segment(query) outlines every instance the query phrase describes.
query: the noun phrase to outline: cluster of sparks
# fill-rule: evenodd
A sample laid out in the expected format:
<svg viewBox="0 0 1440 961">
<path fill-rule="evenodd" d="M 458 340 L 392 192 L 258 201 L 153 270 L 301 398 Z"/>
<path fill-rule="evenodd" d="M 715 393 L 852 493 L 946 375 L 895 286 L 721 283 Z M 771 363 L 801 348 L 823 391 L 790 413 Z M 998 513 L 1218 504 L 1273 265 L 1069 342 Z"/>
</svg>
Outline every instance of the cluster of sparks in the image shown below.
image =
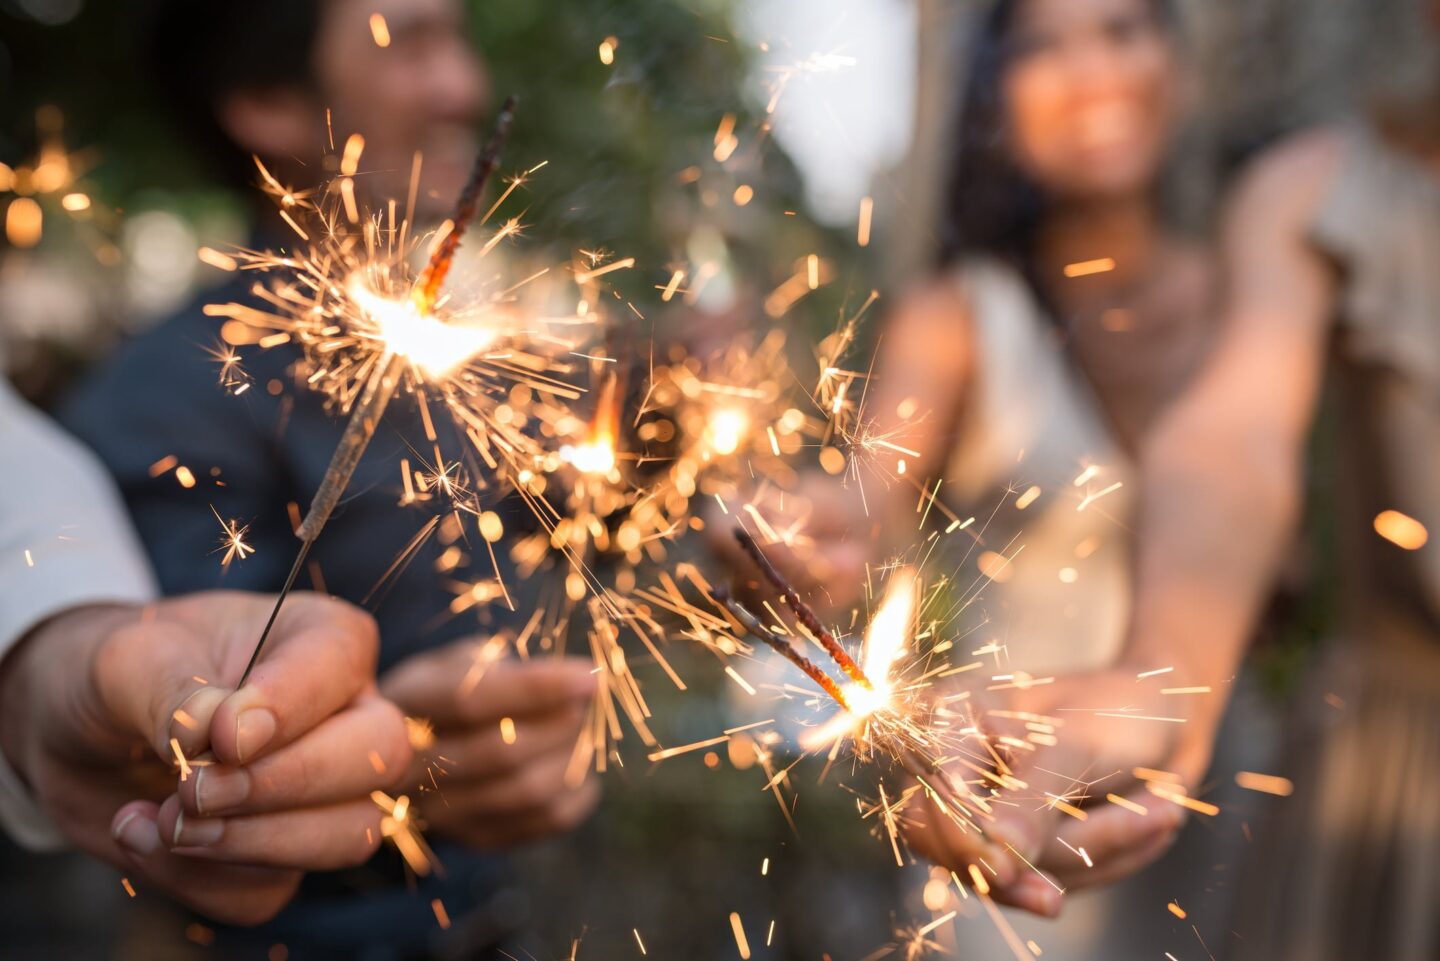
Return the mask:
<svg viewBox="0 0 1440 961">
<path fill-rule="evenodd" d="M 442 498 L 446 522 L 427 526 L 452 543 L 468 525 L 491 552 L 507 538 L 503 523 L 484 501 L 517 494 L 538 521 L 536 534 L 508 537 L 512 559 L 521 573 L 554 569 L 563 587 L 512 642 L 522 652 L 534 641 L 561 651 L 570 635 L 584 634 L 600 685 L 568 776 L 573 782 L 611 762 L 628 724 L 657 761 L 695 748 L 662 748 L 650 728 L 651 713 L 624 642 L 633 637 L 681 691 L 686 685 L 664 656 L 663 644 L 678 633 L 712 651 L 735 681 L 749 687 L 730 660 L 753 655 L 755 640 L 782 654 L 816 684 L 833 711 L 801 737 L 798 747 L 835 763 L 848 746 L 854 761 L 904 778 L 861 804 L 862 817 L 876 817 L 898 860 L 905 806 L 920 791 L 965 829 L 980 832 L 999 791 L 1025 789 L 1007 768 L 1000 746 L 983 732 L 962 691 L 947 693 L 943 681 L 980 664 L 951 665 L 954 641 L 924 615 L 952 595 L 946 578 L 925 587 L 914 567 L 893 566 L 856 658 L 769 565 L 758 544 L 740 529 L 742 541 L 794 620 L 767 606 L 764 621 L 690 567 L 664 572 L 669 543 L 704 524 L 696 504 L 744 504 L 742 513 L 772 540 L 793 544 L 802 532 L 772 527 L 755 507 L 754 486 L 782 491 L 794 484 L 796 458 L 811 454 L 829 474 L 894 481 L 918 453 L 875 429 L 865 406 L 866 373 L 845 363 L 873 295 L 814 352 L 819 372 L 809 390 L 800 385 L 781 330 L 728 345 L 703 358 L 675 349 L 641 372 L 605 322 L 599 277 L 634 263 L 584 251 L 569 268 L 575 289 L 566 310 L 549 309 L 556 298 L 530 294 L 548 269 L 510 280 L 503 264 L 489 272 L 486 259 L 523 232 L 518 219 L 491 220 L 527 175 L 513 178 L 482 215 L 475 206 L 498 157 L 498 139 L 487 146 L 457 217 L 429 236 L 417 236 L 393 203 L 379 213 L 362 213 L 353 184 L 364 142 L 353 136 L 345 147 L 338 178 L 312 194 L 286 187 L 261 166 L 263 183 L 299 242 L 288 251 L 203 252 L 209 263 L 261 276 L 252 291 L 261 304 L 232 302 L 207 308 L 226 322 L 214 358 L 222 388 L 238 395 L 252 386 L 235 346 L 299 347 L 303 380 L 349 420 L 331 469 L 297 533 L 303 543 L 292 576 L 327 520 L 392 397 L 409 397 L 419 411 L 434 460 L 402 464 L 405 503 Z M 376 796 L 384 814 L 382 833 L 418 875 L 437 867 L 407 797 Z M 510 599 L 497 562 L 493 579 L 459 586 L 454 610 Z M 461 290 L 444 288 L 469 220 L 485 233 Z M 787 774 L 768 731 L 758 758 L 783 809 Z M 226 566 L 251 552 L 242 525 L 218 517 Z M 468 444 L 460 458 L 443 454 L 432 407 L 460 427 Z M 834 679 L 801 651 L 800 637 L 818 643 L 841 677 Z M 1030 718 L 1034 742 L 1053 741 L 1056 719 Z M 660 569 L 657 586 L 637 587 L 636 569 L 647 562 Z M 639 381 L 634 415 L 625 415 L 632 383 Z M 764 723 L 726 731 L 721 741 Z M 911 943 L 931 944 L 925 928 Z M 601 558 L 613 576 L 601 579 Z"/>
<path fill-rule="evenodd" d="M 814 396 L 798 390 L 779 331 L 700 359 L 678 350 L 642 372 L 627 367 L 612 343 L 592 347 L 605 329 L 599 278 L 634 262 L 585 251 L 569 269 L 576 290 L 565 310 L 551 309 L 558 297 L 538 292 L 547 268 L 512 280 L 504 263 L 489 271 L 489 258 L 523 232 L 519 219 L 491 220 L 532 171 L 513 178 L 481 214 L 481 191 L 495 166 L 512 107 L 507 106 L 454 217 L 431 235 L 414 234 L 409 216 L 392 203 L 378 212 L 363 210 L 354 184 L 365 146 L 358 134 L 346 141 L 336 178 L 314 191 L 292 189 L 257 163 L 264 188 L 297 241 L 286 250 L 201 251 L 211 265 L 257 276 L 250 301 L 213 304 L 205 312 L 223 319 L 222 342 L 211 351 L 222 389 L 240 395 L 253 386 L 237 347 L 298 348 L 302 381 L 349 419 L 328 474 L 296 532 L 302 543 L 286 589 L 323 528 L 391 400 L 400 395 L 413 401 L 433 450 L 433 461 L 401 465 L 405 503 L 443 497 L 448 516 L 438 527 L 451 543 L 469 525 L 492 553 L 507 531 L 485 503 L 512 492 L 531 508 L 540 531 L 510 538 L 512 558 L 523 573 L 546 565 L 562 573 L 563 599 L 529 627 L 560 649 L 581 610 L 601 687 L 588 737 L 575 756 L 602 769 L 623 735 L 622 716 L 649 747 L 656 743 L 647 725 L 650 711 L 626 657 L 621 635 L 637 636 L 680 688 L 685 686 L 659 650 L 667 631 L 630 597 L 638 564 L 665 561 L 667 543 L 702 524 L 692 509 L 697 501 L 731 499 L 752 477 L 782 478 L 795 454 L 833 435 L 849 375 L 830 368 Z M 493 580 L 459 587 L 456 609 L 509 598 L 497 562 Z M 218 516 L 225 567 L 253 552 L 242 524 Z M 454 292 L 445 285 L 470 220 L 483 235 Z M 445 456 L 436 426 L 437 410 L 462 430 L 468 445 L 460 457 Z M 644 392 L 633 419 L 623 415 L 630 383 L 644 379 Z M 614 561 L 614 583 L 603 582 L 594 570 L 597 557 Z M 418 156 L 412 175 L 411 205 L 421 169 Z"/>
<path fill-rule="evenodd" d="M 235 347 L 298 347 L 300 375 L 349 423 L 324 485 L 297 530 L 302 544 L 290 584 L 394 397 L 406 397 L 418 410 L 432 454 L 402 462 L 403 504 L 438 500 L 445 515 L 421 531 L 445 542 L 441 573 L 457 568 L 458 542 L 470 528 L 489 552 L 495 576 L 456 584 L 452 613 L 510 599 L 495 551 L 504 548 L 521 576 L 553 571 L 558 587 L 520 631 L 485 644 L 476 668 L 532 646 L 559 652 L 583 635 L 600 688 L 566 776 L 573 783 L 615 761 L 628 726 L 656 762 L 745 736 L 787 820 L 791 769 L 773 720 L 745 724 L 695 744 L 662 748 L 626 641 L 637 643 L 680 691 L 687 686 L 663 653 L 668 639 L 682 637 L 713 653 L 738 686 L 757 693 L 736 667 L 765 648 L 781 655 L 815 686 L 782 685 L 778 696 L 815 709 L 793 747 L 824 759 L 827 774 L 842 758 L 876 775 L 873 796 L 856 803 L 901 864 L 907 805 L 920 796 L 963 830 L 982 837 L 999 803 L 1032 802 L 1083 818 L 1077 795 L 1036 793 L 1014 772 L 1013 758 L 1056 743 L 1064 723 L 1057 717 L 980 710 L 959 678 L 1003 657 L 995 644 L 970 650 L 957 618 L 977 594 L 917 562 L 887 564 L 867 591 L 874 612 L 852 617 L 858 646 L 828 626 L 774 567 L 750 529 L 768 543 L 792 547 L 804 539 L 803 525 L 772 526 L 757 508 L 767 492 L 792 489 L 802 457 L 864 490 L 867 480 L 911 482 L 906 464 L 922 457 L 866 409 L 867 372 L 847 362 L 874 293 L 814 351 L 819 374 L 804 388 L 781 330 L 733 342 L 705 357 L 672 347 L 642 367 L 609 316 L 603 278 L 635 261 L 582 250 L 566 268 L 513 272 L 503 252 L 524 230 L 519 219 L 495 217 L 537 167 L 511 179 L 483 211 L 479 205 L 511 117 L 508 104 L 454 217 L 431 234 L 415 232 L 407 209 L 363 210 L 354 185 L 365 145 L 357 135 L 346 142 L 337 178 L 315 191 L 291 190 L 260 166 L 265 188 L 298 242 L 286 251 L 201 252 L 212 265 L 257 275 L 255 302 L 212 305 L 207 312 L 224 319 L 223 342 L 212 351 L 223 389 L 239 395 L 253 386 Z M 667 568 L 674 540 L 709 523 L 730 523 L 771 601 L 751 606 L 686 562 Z M 376 793 L 384 836 L 422 876 L 438 868 L 408 797 Z M 991 902 L 984 860 L 951 877 L 960 897 L 978 896 L 1020 958 L 1039 954 L 1033 942 L 1022 947 Z M 898 930 L 895 943 L 872 956 L 914 959 L 941 949 L 933 934 L 956 914 L 937 911 L 931 922 Z M 811 254 L 764 304 L 777 317 L 827 278 L 825 264 Z M 828 53 L 777 71 L 767 114 L 796 77 L 846 66 L 849 58 Z M 491 506 L 505 495 L 515 495 L 537 520 L 534 532 L 508 531 Z M 242 524 L 218 516 L 225 567 L 253 552 Z M 1161 772 L 1149 772 L 1153 795 L 1207 815 L 1218 809 L 1189 797 Z M 723 163 L 740 145 L 732 114 L 715 134 L 715 158 Z M 458 427 L 466 442 L 459 456 L 443 453 L 436 412 Z M 458 284 L 446 285 L 471 222 L 476 233 Z M 917 487 L 924 511 L 948 512 L 933 490 Z M 1283 793 L 1280 780 L 1249 774 L 1252 789 Z M 997 735 L 990 722 L 1002 713 L 1025 734 Z M 678 293 L 686 272 L 677 269 L 663 289 L 666 302 Z M 750 955 L 742 922 L 730 916 L 742 958 Z M 540 280 L 566 273 L 572 286 L 559 294 Z M 599 48 L 603 64 L 612 64 L 619 41 L 609 37 Z M 434 741 L 423 720 L 413 719 L 412 742 Z M 861 207 L 860 246 L 868 244 L 871 204 Z M 990 674 L 994 690 L 1022 682 L 1017 675 Z M 372 24 L 378 45 L 389 43 L 383 20 Z M 912 408 L 895 412 L 903 423 L 926 415 Z M 973 524 L 951 515 L 946 535 Z M 418 156 L 412 176 L 411 207 L 421 168 Z"/>
</svg>

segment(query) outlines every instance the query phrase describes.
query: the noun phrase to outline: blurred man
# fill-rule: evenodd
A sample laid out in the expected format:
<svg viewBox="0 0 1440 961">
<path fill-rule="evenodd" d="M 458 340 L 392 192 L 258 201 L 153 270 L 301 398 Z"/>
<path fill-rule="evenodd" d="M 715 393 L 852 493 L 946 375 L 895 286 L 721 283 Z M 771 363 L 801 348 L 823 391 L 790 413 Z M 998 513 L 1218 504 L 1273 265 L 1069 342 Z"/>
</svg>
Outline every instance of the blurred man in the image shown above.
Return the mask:
<svg viewBox="0 0 1440 961">
<path fill-rule="evenodd" d="M 151 604 L 152 579 L 113 491 L 92 458 L 23 404 L 0 380 L 0 468 L 6 476 L 44 478 L 8 499 L 0 511 L 0 826 L 20 844 L 45 851 L 72 844 L 121 870 L 134 890 L 163 892 L 212 917 L 246 925 L 269 919 L 293 896 L 304 870 L 362 863 L 379 841 L 379 813 L 368 792 L 389 786 L 411 757 L 400 711 L 376 694 L 373 678 L 376 638 L 372 619 L 340 601 L 300 594 L 277 623 L 272 655 L 242 690 L 232 689 L 274 599 L 216 592 Z"/>
<path fill-rule="evenodd" d="M 395 958 L 425 957 L 436 951 L 481 957 L 525 923 L 522 897 L 510 883 L 499 850 L 578 825 L 599 799 L 595 782 L 567 786 L 563 775 L 594 687 L 587 662 L 551 659 L 496 663 L 462 693 L 460 684 L 475 662 L 482 622 L 452 613 L 449 584 L 495 577 L 487 556 L 473 573 L 454 561 L 465 544 L 412 543 L 434 508 L 399 508 L 400 458 L 431 452 L 414 409 L 402 401 L 392 405 L 337 512 L 316 545 L 306 576 L 317 586 L 353 602 L 373 601 L 380 628 L 380 688 L 407 713 L 432 720 L 437 738 L 430 755 L 447 758 L 435 779 L 420 760 L 401 784 L 413 796 L 445 866 L 408 891 L 398 858 L 377 858 L 361 873 L 310 877 L 298 902 L 261 933 L 222 932 L 215 947 L 244 951 L 283 940 L 292 959 L 353 956 L 363 950 Z M 422 222 L 447 215 L 474 160 L 475 130 L 489 99 L 483 68 L 467 41 L 458 0 L 271 0 L 243 5 L 163 2 L 154 25 L 153 61 L 188 135 L 207 150 L 206 160 L 258 200 L 252 153 L 279 179 L 305 190 L 324 181 L 329 146 L 358 131 L 366 142 L 359 186 L 372 204 L 407 198 L 415 152 L 424 154 L 415 212 Z M 71 403 L 65 417 L 115 473 L 166 593 L 216 586 L 279 589 L 295 553 L 290 512 L 313 497 L 342 429 L 293 371 L 298 354 L 272 349 L 245 359 L 256 388 L 234 398 L 218 388 L 202 347 L 218 341 L 218 324 L 201 313 L 202 302 L 248 299 L 251 279 L 239 278 L 128 345 Z M 223 571 L 212 558 L 217 526 L 211 509 L 249 526 L 255 555 Z M 150 467 L 170 455 L 199 479 L 190 489 Z M 505 630 L 517 615 L 480 606 L 485 636 Z M 255 245 L 272 246 L 290 242 L 274 222 L 260 220 Z M 452 927 L 439 932 L 431 902 L 443 902 Z M 464 440 L 452 425 L 437 424 L 443 446 Z M 378 44 L 371 15 L 383 17 L 390 42 Z M 514 744 L 499 736 L 502 716 L 515 724 Z M 446 576 L 435 563 L 448 545 Z M 386 577 L 393 559 L 405 561 Z"/>
</svg>

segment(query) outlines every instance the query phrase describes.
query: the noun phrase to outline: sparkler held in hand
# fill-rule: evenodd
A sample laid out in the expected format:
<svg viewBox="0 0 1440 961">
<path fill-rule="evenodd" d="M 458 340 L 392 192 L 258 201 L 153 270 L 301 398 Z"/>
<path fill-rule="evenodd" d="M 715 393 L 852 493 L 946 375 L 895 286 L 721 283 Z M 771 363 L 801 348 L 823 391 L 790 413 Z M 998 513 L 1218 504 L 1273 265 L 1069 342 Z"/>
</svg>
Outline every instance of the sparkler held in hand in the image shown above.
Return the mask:
<svg viewBox="0 0 1440 961">
<path fill-rule="evenodd" d="M 353 407 L 342 437 L 310 506 L 296 533 L 302 542 L 270 616 L 237 686 L 242 688 L 257 663 L 268 636 L 308 554 L 343 495 L 398 386 L 408 362 L 406 355 L 389 346 L 374 362 L 373 369 Z M 414 310 L 424 317 L 432 313 L 467 226 L 476 216 L 480 197 L 497 164 L 512 123 L 517 100 L 512 96 L 504 102 L 491 137 L 477 158 L 470 177 L 460 197 L 448 233 L 440 240 L 411 294 Z"/>
</svg>

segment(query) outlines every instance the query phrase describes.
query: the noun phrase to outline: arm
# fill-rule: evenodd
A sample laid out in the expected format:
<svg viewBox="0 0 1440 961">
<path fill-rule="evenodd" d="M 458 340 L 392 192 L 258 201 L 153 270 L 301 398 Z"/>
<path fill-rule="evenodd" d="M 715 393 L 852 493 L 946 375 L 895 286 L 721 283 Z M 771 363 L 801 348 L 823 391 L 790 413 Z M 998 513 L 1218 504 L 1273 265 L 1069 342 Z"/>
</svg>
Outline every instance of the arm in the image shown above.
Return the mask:
<svg viewBox="0 0 1440 961">
<path fill-rule="evenodd" d="M 84 605 L 148 601 L 155 593 L 151 574 L 114 491 L 91 456 L 26 405 L 0 379 L 0 475 L 16 481 L 16 495 L 0 511 L 0 670 L 13 659 L 13 649 L 29 630 L 61 611 Z M 21 845 L 38 849 L 58 847 L 65 840 L 37 807 L 0 750 L 0 825 Z"/>
<path fill-rule="evenodd" d="M 1214 355 L 1196 382 L 1157 425 L 1144 448 L 1136 602 L 1124 659 L 1142 670 L 1174 664 L 1177 683 L 1223 685 L 1234 673 L 1300 513 L 1304 446 L 1320 386 L 1328 321 L 1334 308 L 1337 281 L 1327 260 L 1308 244 L 1307 232 L 1338 160 L 1338 143 L 1326 133 L 1287 144 L 1259 163 L 1239 185 L 1225 221 L 1222 243 L 1228 289 L 1223 331 Z"/>
<path fill-rule="evenodd" d="M 885 447 L 872 454 L 886 481 L 878 492 L 868 491 L 873 515 L 884 524 L 892 540 L 908 543 L 914 539 L 915 518 L 911 516 L 920 490 L 928 490 L 945 470 L 947 454 L 954 447 L 956 426 L 975 362 L 970 305 L 953 282 L 945 279 L 905 300 L 888 323 L 876 351 L 876 367 L 860 411 L 874 435 L 919 453 L 919 458 L 902 454 Z M 904 474 L 898 473 L 898 461 L 905 460 Z"/>
</svg>

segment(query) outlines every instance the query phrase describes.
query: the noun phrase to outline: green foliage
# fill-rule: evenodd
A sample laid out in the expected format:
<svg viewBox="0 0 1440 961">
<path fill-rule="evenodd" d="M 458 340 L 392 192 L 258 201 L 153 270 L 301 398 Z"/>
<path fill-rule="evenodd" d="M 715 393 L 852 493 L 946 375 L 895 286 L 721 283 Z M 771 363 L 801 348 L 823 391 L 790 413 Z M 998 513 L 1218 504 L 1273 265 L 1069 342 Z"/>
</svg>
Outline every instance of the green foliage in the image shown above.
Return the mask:
<svg viewBox="0 0 1440 961">
<path fill-rule="evenodd" d="M 692 4 L 660 0 L 629 0 L 599 4 L 585 0 L 470 0 L 475 39 L 489 61 L 496 98 L 514 93 L 522 99 L 506 167 L 523 168 L 549 159 L 531 186 L 529 219 L 548 240 L 575 248 L 601 248 L 637 259 L 637 270 L 613 281 L 642 308 L 675 267 L 687 266 L 687 244 L 701 225 L 723 237 L 730 268 L 751 300 L 741 312 L 758 313 L 758 297 L 791 274 L 796 259 L 811 253 L 842 259 L 849 248 L 835 235 L 796 215 L 801 188 L 796 170 L 767 134 L 763 106 L 746 87 L 752 50 L 732 32 L 733 4 L 724 0 Z M 806 305 L 817 329 L 832 323 L 845 292 L 826 291 Z M 715 159 L 715 135 L 728 114 L 741 144 L 723 165 Z M 731 199 L 742 184 L 754 189 L 754 201 L 742 207 Z M 602 63 L 598 47 L 607 39 L 615 40 L 613 64 Z"/>
</svg>

